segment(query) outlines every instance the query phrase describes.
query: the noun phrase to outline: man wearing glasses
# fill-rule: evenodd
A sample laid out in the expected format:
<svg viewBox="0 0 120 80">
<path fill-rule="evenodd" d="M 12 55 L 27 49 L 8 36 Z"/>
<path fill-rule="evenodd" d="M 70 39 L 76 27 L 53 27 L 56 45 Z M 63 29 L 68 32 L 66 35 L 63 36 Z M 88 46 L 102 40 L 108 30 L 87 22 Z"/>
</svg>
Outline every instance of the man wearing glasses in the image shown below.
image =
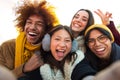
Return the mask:
<svg viewBox="0 0 120 80">
<path fill-rule="evenodd" d="M 119 60 L 120 60 L 120 46 L 119 46 L 115 43 L 114 42 L 114 38 L 112 32 L 104 25 L 98 24 L 97 24 L 90 26 L 85 32 L 85 42 L 86 42 L 85 44 L 87 48 L 87 50 L 85 54 L 85 56 L 86 56 L 84 60 L 77 65 L 73 72 L 72 77 L 71 75 L 72 80 L 95 80 L 97 79 L 93 79 L 95 74 L 106 68 L 113 63 Z"/>
</svg>

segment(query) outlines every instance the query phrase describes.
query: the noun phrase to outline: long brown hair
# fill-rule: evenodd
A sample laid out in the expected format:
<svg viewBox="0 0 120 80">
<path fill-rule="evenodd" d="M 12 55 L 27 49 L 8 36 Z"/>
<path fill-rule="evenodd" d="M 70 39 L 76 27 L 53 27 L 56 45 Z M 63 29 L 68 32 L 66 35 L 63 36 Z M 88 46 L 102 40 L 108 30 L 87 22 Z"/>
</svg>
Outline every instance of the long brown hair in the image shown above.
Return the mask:
<svg viewBox="0 0 120 80">
<path fill-rule="evenodd" d="M 79 33 L 79 35 L 84 35 L 85 30 L 90 26 L 94 24 L 94 19 L 93 15 L 91 11 L 87 9 L 82 9 L 78 10 L 75 14 L 72 19 L 74 18 L 76 14 L 80 11 L 86 11 L 89 15 L 88 23 L 87 24 L 84 30 Z M 71 27 L 71 24 L 70 25 Z"/>
<path fill-rule="evenodd" d="M 49 64 L 53 70 L 55 68 L 56 69 L 60 69 L 63 74 L 64 77 L 64 72 L 63 68 L 64 70 L 64 64 L 66 60 L 68 63 L 71 62 L 72 58 L 73 60 L 74 58 L 73 63 L 77 56 L 75 53 L 76 52 L 71 52 L 61 61 L 54 60 L 56 59 L 52 56 L 51 51 L 47 52 L 44 51 L 41 53 L 43 58 L 44 62 Z M 73 41 L 74 38 L 73 37 L 71 30 L 68 26 L 64 25 L 58 25 L 49 32 L 50 36 L 50 37 L 56 32 L 63 29 L 67 31 L 68 32 L 70 36 L 72 41 Z"/>
</svg>

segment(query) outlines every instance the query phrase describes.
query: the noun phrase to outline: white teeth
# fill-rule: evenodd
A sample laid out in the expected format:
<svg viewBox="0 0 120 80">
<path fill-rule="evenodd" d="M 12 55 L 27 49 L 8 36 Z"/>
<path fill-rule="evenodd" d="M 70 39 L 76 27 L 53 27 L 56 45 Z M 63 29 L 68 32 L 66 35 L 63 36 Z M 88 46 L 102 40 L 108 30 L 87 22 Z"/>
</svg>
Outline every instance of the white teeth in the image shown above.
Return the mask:
<svg viewBox="0 0 120 80">
<path fill-rule="evenodd" d="M 79 24 L 75 23 L 74 26 L 79 27 L 81 27 Z"/>
<path fill-rule="evenodd" d="M 66 50 L 57 50 L 60 52 L 64 52 Z"/>
<path fill-rule="evenodd" d="M 28 33 L 31 35 L 38 35 L 36 33 L 30 32 Z"/>
<path fill-rule="evenodd" d="M 99 48 L 101 49 L 96 49 L 96 51 L 102 51 L 106 48 Z"/>
<path fill-rule="evenodd" d="M 79 25 L 78 24 L 74 24 L 74 26 L 79 27 Z"/>
</svg>

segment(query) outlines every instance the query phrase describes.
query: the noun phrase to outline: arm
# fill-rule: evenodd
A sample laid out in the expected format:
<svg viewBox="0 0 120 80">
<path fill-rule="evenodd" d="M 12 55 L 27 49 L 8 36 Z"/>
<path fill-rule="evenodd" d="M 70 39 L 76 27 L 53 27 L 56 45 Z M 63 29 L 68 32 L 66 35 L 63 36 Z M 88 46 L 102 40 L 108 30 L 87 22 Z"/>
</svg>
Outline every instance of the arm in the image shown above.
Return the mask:
<svg viewBox="0 0 120 80">
<path fill-rule="evenodd" d="M 101 18 L 101 20 L 104 25 L 108 25 L 107 26 L 112 32 L 115 39 L 115 41 L 119 46 L 120 44 L 120 37 L 119 39 L 120 35 L 120 34 L 116 28 L 113 22 L 114 21 L 109 21 L 110 18 L 112 18 L 112 13 L 106 12 L 105 14 L 100 10 L 98 9 L 97 11 L 93 11 Z"/>
<path fill-rule="evenodd" d="M 22 73 L 22 69 L 23 65 L 19 66 L 18 68 L 14 68 L 14 64 L 15 52 L 15 40 L 9 40 L 7 41 L 2 44 L 1 43 L 0 50 L 0 64 L 4 66 L 10 70 L 18 77 L 23 76 L 21 75 L 25 75 Z"/>
<path fill-rule="evenodd" d="M 110 21 L 110 24 L 106 26 L 112 31 L 112 32 L 115 39 L 115 44 L 116 42 L 119 46 L 120 44 L 120 34 L 116 28 L 113 21 Z"/>
<path fill-rule="evenodd" d="M 43 64 L 42 60 L 40 60 L 41 58 L 38 54 L 34 54 L 31 58 L 25 65 L 23 64 L 19 66 L 16 68 L 14 68 L 15 56 L 15 40 L 11 40 L 7 41 L 2 44 L 1 43 L 0 50 L 0 64 L 6 67 L 14 73 L 17 77 L 18 78 L 26 75 L 23 73 L 27 73 L 28 71 L 28 74 L 31 73 L 33 74 L 33 71 L 36 72 L 36 68 L 40 68 L 38 67 Z"/>
<path fill-rule="evenodd" d="M 112 64 L 112 65 L 105 69 L 99 72 L 95 75 L 95 79 L 93 80 L 119 80 L 120 78 L 120 61 L 118 61 Z"/>
<path fill-rule="evenodd" d="M 94 76 L 90 75 L 85 77 L 81 80 L 94 80 Z"/>
<path fill-rule="evenodd" d="M 85 80 L 82 78 L 85 78 L 87 76 L 91 76 L 96 74 L 96 71 L 93 69 L 92 68 L 89 64 L 85 58 L 80 62 L 79 62 L 75 68 L 74 69 L 72 73 L 71 78 L 73 80 L 83 80 L 81 79 Z"/>
</svg>

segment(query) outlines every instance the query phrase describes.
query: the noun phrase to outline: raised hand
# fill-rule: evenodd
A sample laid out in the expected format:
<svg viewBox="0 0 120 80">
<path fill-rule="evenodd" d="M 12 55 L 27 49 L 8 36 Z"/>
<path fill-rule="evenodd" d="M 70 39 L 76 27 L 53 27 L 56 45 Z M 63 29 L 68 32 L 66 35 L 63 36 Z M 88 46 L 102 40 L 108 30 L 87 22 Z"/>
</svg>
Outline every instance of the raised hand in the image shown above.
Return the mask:
<svg viewBox="0 0 120 80">
<path fill-rule="evenodd" d="M 108 25 L 110 21 L 109 20 L 111 17 L 112 19 L 112 13 L 108 12 L 105 13 L 105 14 L 99 9 L 96 10 L 98 11 L 94 11 L 101 19 L 101 20 L 104 25 Z"/>
</svg>

